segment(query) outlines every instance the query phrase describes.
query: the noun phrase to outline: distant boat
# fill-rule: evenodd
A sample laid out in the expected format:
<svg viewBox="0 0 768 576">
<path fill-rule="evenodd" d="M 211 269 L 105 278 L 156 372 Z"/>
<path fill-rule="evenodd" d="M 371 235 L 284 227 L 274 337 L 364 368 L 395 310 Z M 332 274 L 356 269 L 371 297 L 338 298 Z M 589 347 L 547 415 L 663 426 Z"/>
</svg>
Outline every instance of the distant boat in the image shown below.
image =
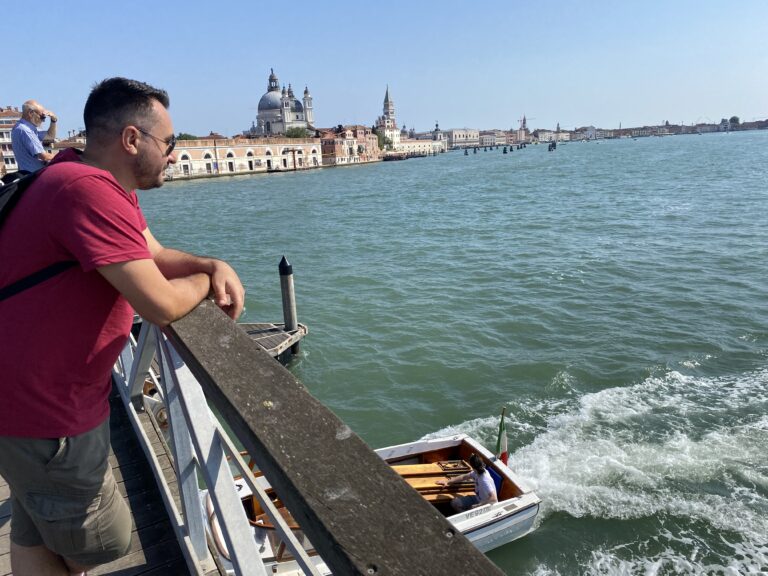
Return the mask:
<svg viewBox="0 0 768 576">
<path fill-rule="evenodd" d="M 483 553 L 522 537 L 532 531 L 541 501 L 536 494 L 501 461 L 496 458 L 477 441 L 464 434 L 445 438 L 419 441 L 375 450 L 409 485 L 436 508 Z M 299 566 L 288 551 L 279 534 L 244 480 L 240 477 L 235 482 L 268 574 L 298 574 Z M 474 495 L 472 483 L 456 483 L 449 486 L 438 485 L 436 481 L 465 474 L 471 470 L 467 461 L 473 452 L 482 459 L 496 486 L 498 502 L 459 513 L 453 511 L 449 503 L 455 496 Z M 208 531 L 214 543 L 220 562 L 228 575 L 235 572 L 208 491 L 200 490 L 200 497 Z M 320 574 L 331 575 L 330 570 L 317 554 L 298 525 L 264 477 L 257 472 L 256 479 L 274 501 L 280 514 L 305 548 Z"/>
</svg>

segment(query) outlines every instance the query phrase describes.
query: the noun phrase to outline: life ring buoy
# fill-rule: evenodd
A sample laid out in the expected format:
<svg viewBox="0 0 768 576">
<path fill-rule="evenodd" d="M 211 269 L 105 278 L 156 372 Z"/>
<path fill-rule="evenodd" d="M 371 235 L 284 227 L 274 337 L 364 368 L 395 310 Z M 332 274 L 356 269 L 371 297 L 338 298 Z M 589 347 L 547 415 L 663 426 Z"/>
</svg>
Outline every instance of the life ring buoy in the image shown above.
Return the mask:
<svg viewBox="0 0 768 576">
<path fill-rule="evenodd" d="M 213 503 L 209 492 L 206 496 L 206 512 L 211 533 L 214 543 L 219 553 L 220 554 L 229 561 L 231 561 L 228 549 L 226 545 L 220 525 L 214 509 Z"/>
</svg>

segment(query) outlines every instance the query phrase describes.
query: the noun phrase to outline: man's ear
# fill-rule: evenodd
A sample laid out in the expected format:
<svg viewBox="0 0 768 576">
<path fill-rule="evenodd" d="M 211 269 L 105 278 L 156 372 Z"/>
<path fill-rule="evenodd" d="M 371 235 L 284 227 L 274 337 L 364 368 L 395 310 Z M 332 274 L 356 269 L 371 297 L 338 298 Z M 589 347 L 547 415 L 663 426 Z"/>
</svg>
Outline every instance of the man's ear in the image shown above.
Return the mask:
<svg viewBox="0 0 768 576">
<path fill-rule="evenodd" d="M 137 155 L 138 151 L 137 142 L 140 136 L 139 131 L 133 126 L 125 126 L 121 133 L 121 145 L 126 152 L 131 155 Z"/>
</svg>

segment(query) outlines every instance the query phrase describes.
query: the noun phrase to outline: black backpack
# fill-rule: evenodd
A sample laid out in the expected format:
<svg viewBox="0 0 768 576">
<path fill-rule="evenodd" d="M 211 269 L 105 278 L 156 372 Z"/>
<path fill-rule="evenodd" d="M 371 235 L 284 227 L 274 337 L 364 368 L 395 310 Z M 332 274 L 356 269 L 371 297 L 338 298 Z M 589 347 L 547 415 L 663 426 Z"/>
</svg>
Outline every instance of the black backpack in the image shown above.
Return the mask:
<svg viewBox="0 0 768 576">
<path fill-rule="evenodd" d="M 6 175 L 2 180 L 3 184 L 0 188 L 0 227 L 23 193 L 32 183 L 43 170 L 26 174 L 14 173 Z M 38 284 L 76 265 L 76 261 L 60 261 L 18 280 L 7 286 L 0 288 L 0 301 L 4 300 Z"/>
</svg>

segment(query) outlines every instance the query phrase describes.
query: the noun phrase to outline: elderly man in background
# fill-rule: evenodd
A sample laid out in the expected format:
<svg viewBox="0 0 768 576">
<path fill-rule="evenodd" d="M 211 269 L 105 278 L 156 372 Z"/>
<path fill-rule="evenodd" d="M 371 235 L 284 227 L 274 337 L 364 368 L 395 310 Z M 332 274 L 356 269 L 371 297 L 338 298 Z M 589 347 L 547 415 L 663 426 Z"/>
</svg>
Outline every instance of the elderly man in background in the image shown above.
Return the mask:
<svg viewBox="0 0 768 576">
<path fill-rule="evenodd" d="M 56 136 L 57 116 L 52 112 L 47 110 L 34 100 L 28 100 L 22 106 L 22 116 L 12 130 L 11 136 L 13 152 L 20 172 L 34 172 L 40 169 L 52 159 L 54 155 L 44 150 L 43 142 L 53 142 Z M 50 121 L 48 131 L 37 130 L 48 117 Z"/>
</svg>

